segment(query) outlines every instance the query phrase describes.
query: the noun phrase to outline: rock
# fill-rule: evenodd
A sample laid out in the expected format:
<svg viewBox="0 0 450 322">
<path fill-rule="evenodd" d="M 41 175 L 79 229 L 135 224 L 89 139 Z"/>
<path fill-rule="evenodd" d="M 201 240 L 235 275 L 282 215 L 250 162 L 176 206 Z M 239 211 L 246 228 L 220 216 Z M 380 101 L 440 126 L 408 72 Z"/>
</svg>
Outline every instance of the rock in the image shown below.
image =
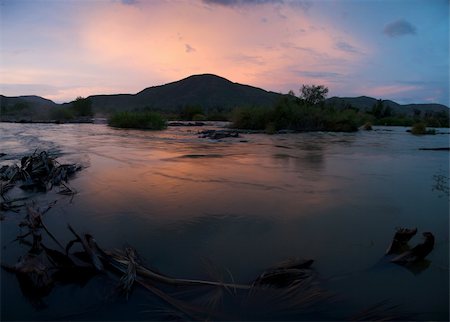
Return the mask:
<svg viewBox="0 0 450 322">
<path fill-rule="evenodd" d="M 197 121 L 193 122 L 185 122 L 173 121 L 175 122 L 170 122 L 169 121 L 168 126 L 204 126 L 205 124 L 206 123 Z"/>
<path fill-rule="evenodd" d="M 230 137 L 234 138 L 238 138 L 239 137 L 239 133 L 238 131 L 228 130 L 206 130 L 198 132 L 200 138 L 207 138 L 215 140 L 217 140 Z"/>
<path fill-rule="evenodd" d="M 282 129 L 276 132 L 278 134 L 290 134 L 297 133 L 293 130 L 286 129 Z"/>
</svg>

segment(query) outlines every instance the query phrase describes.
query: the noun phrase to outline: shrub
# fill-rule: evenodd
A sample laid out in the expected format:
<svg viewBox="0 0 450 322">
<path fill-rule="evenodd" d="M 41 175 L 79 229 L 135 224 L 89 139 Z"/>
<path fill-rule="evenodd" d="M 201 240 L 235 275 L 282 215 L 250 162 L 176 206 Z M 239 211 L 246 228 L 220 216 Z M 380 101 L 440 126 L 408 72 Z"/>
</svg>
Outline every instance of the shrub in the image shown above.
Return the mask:
<svg viewBox="0 0 450 322">
<path fill-rule="evenodd" d="M 151 130 L 161 130 L 167 127 L 166 121 L 161 114 L 154 112 L 118 112 L 109 117 L 108 124 L 113 127 L 124 128 L 148 129 Z"/>
<path fill-rule="evenodd" d="M 64 108 L 55 108 L 50 111 L 50 119 L 57 121 L 66 121 L 74 119 L 74 114 L 72 109 L 66 108 L 62 107 Z"/>
<path fill-rule="evenodd" d="M 363 129 L 367 131 L 369 131 L 373 130 L 372 125 L 370 122 L 366 122 L 363 126 Z"/>
<path fill-rule="evenodd" d="M 244 108 L 238 108 L 233 111 L 232 120 L 232 127 L 237 128 L 243 129 L 258 130 L 264 130 L 269 119 L 270 110 L 265 108 L 246 107 Z"/>
<path fill-rule="evenodd" d="M 92 107 L 92 103 L 90 99 L 89 98 L 77 97 L 75 101 L 72 102 L 72 107 L 74 111 L 77 116 L 92 116 L 93 114 Z"/>
<path fill-rule="evenodd" d="M 358 130 L 358 125 L 361 124 L 361 118 L 355 110 L 351 109 L 338 111 L 334 109 L 320 107 L 301 104 L 291 100 L 282 100 L 276 104 L 273 108 L 268 109 L 264 108 L 241 108 L 234 111 L 233 116 L 233 127 L 237 128 L 257 130 L 264 130 L 268 133 L 274 133 L 279 130 L 284 129 L 298 131 L 321 131 L 352 132 Z"/>
<path fill-rule="evenodd" d="M 419 135 L 426 134 L 426 127 L 424 123 L 416 123 L 412 126 L 411 131 L 412 134 Z"/>
<path fill-rule="evenodd" d="M 206 117 L 208 121 L 228 121 L 230 120 L 230 116 L 229 113 L 213 110 L 208 112 Z"/>
<path fill-rule="evenodd" d="M 351 109 L 340 111 L 329 111 L 328 113 L 324 110 L 324 119 L 325 126 L 323 130 L 327 131 L 340 132 L 353 132 L 358 130 L 358 116 L 355 110 Z"/>
<path fill-rule="evenodd" d="M 421 123 L 416 123 L 412 126 L 411 131 L 412 134 L 416 135 L 435 134 L 436 134 L 436 131 L 434 129 L 428 130 L 427 129 L 424 123 L 420 122 Z"/>
<path fill-rule="evenodd" d="M 266 126 L 265 131 L 266 134 L 272 135 L 276 133 L 276 128 L 274 123 L 273 122 L 269 122 Z"/>
<path fill-rule="evenodd" d="M 180 115 L 181 119 L 184 120 L 188 121 L 192 121 L 195 115 L 204 114 L 203 108 L 201 106 L 195 105 L 187 105 L 181 110 Z"/>
<path fill-rule="evenodd" d="M 205 115 L 201 114 L 196 114 L 192 117 L 192 121 L 205 121 L 207 119 Z"/>
</svg>

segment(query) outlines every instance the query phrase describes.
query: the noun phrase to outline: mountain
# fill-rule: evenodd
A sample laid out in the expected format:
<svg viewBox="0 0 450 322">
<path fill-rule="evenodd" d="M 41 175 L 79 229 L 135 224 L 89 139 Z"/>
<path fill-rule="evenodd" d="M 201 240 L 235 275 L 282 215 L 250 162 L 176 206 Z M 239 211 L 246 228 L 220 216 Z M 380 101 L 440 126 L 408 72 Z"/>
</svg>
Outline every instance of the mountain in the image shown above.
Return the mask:
<svg viewBox="0 0 450 322">
<path fill-rule="evenodd" d="M 441 104 L 410 104 L 402 105 L 390 100 L 382 100 L 384 108 L 385 107 L 389 106 L 393 113 L 409 115 L 410 116 L 415 114 L 415 111 L 419 111 L 422 113 L 430 112 L 435 113 L 443 112 L 448 113 L 450 109 L 446 106 Z M 378 101 L 377 99 L 365 96 L 361 96 L 359 97 L 332 97 L 326 100 L 325 103 L 326 105 L 333 106 L 337 108 L 342 108 L 351 106 L 358 109 L 362 111 L 367 111 L 372 109 L 372 108 Z"/>
<path fill-rule="evenodd" d="M 274 104 L 281 94 L 266 91 L 256 87 L 234 83 L 224 78 L 210 74 L 203 74 L 201 75 L 194 75 L 178 81 L 159 86 L 149 87 L 134 95 L 129 94 L 109 95 L 94 95 L 90 97 L 94 111 L 101 112 L 106 112 L 112 110 L 125 110 L 138 109 L 147 107 L 167 111 L 178 111 L 182 108 L 188 105 L 192 106 L 199 105 L 205 110 L 216 109 L 229 110 L 235 107 L 242 106 L 270 106 Z"/>
<path fill-rule="evenodd" d="M 149 87 L 135 94 L 92 95 L 88 97 L 92 103 L 92 108 L 95 113 L 106 115 L 114 111 L 135 110 L 150 108 L 167 112 L 179 112 L 184 106 L 200 106 L 206 111 L 214 109 L 227 111 L 239 106 L 271 106 L 284 95 L 271 92 L 255 87 L 232 82 L 224 78 L 211 74 L 202 74 L 190 76 L 181 80 L 158 86 Z M 23 116 L 35 119 L 43 118 L 53 109 L 61 111 L 71 105 L 71 103 L 58 104 L 38 96 L 30 96 L 8 97 L 0 95 L 1 115 L 2 119 L 19 119 Z M 384 100 L 382 105 L 391 107 L 392 112 L 408 115 L 413 115 L 419 111 L 424 115 L 428 112 L 450 112 L 447 106 L 439 104 L 415 104 L 401 105 L 390 100 Z M 363 111 L 370 110 L 377 103 L 377 99 L 365 96 L 358 97 L 332 97 L 326 100 L 326 104 L 338 108 L 353 107 Z"/>
<path fill-rule="evenodd" d="M 7 120 L 43 120 L 48 119 L 49 111 L 53 109 L 59 105 L 50 100 L 37 96 L 30 96 L 8 97 L 0 94 L 0 121 Z"/>
<path fill-rule="evenodd" d="M 29 96 L 8 97 L 3 95 L 0 95 L 0 105 L 3 106 L 13 106 L 17 104 L 23 104 L 28 105 L 31 107 L 55 107 L 57 104 L 50 100 L 35 95 Z"/>
</svg>

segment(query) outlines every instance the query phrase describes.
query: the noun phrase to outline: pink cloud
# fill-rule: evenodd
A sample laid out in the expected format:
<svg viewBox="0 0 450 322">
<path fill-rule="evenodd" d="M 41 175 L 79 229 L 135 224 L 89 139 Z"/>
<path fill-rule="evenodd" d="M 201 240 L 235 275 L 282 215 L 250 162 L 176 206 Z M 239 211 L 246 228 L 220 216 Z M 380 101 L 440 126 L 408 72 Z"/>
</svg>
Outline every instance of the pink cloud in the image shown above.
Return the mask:
<svg viewBox="0 0 450 322">
<path fill-rule="evenodd" d="M 149 1 L 138 6 L 124 6 L 119 4 L 100 9 L 87 16 L 82 33 L 83 44 L 95 63 L 120 66 L 132 73 L 149 75 L 149 82 L 141 86 L 150 86 L 150 80 L 171 81 L 193 74 L 208 72 L 218 74 L 237 82 L 241 82 L 276 90 L 286 91 L 285 83 L 317 81 L 309 77 L 300 78 L 291 71 L 292 65 L 299 69 L 312 69 L 325 72 L 329 69 L 330 61 L 351 59 L 356 61 L 360 59 L 354 52 L 344 51 L 336 45 L 336 39 L 342 39 L 345 35 L 347 43 L 360 47 L 365 45 L 339 31 L 336 27 L 309 28 L 314 22 L 301 10 L 296 11 L 289 7 L 277 7 L 276 11 L 271 5 L 234 9 L 227 7 L 194 5 L 189 1 L 167 2 L 165 6 L 158 6 Z M 186 44 L 195 49 L 195 55 L 186 55 L 187 49 Z M 261 17 L 266 17 L 265 23 L 261 22 Z"/>
<path fill-rule="evenodd" d="M 372 87 L 364 89 L 364 92 L 368 95 L 370 95 L 376 97 L 388 97 L 394 95 L 396 95 L 413 91 L 416 91 L 420 89 L 420 87 L 415 85 L 386 85 L 388 86 L 384 86 Z"/>
</svg>

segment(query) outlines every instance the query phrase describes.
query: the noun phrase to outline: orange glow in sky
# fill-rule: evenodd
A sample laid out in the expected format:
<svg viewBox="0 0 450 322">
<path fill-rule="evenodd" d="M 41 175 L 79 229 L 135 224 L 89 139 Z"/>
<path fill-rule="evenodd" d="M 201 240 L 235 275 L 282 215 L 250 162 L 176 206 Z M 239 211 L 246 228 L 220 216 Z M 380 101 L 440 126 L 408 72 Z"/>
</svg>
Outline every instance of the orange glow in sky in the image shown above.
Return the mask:
<svg viewBox="0 0 450 322">
<path fill-rule="evenodd" d="M 239 82 L 278 92 L 298 91 L 302 84 L 324 84 L 330 88 L 330 95 L 347 96 L 369 95 L 418 103 L 432 99 L 445 104 L 448 100 L 448 1 L 436 1 L 424 7 L 422 0 L 414 0 L 407 2 L 379 3 L 375 1 L 338 1 L 244 0 L 164 0 L 146 1 L 130 0 L 59 2 L 43 0 L 35 1 L 14 1 L 4 0 L 1 7 L 1 94 L 9 96 L 35 94 L 60 102 L 72 100 L 76 97 L 95 94 L 136 93 L 147 87 L 164 84 L 196 74 L 211 73 Z"/>
</svg>

